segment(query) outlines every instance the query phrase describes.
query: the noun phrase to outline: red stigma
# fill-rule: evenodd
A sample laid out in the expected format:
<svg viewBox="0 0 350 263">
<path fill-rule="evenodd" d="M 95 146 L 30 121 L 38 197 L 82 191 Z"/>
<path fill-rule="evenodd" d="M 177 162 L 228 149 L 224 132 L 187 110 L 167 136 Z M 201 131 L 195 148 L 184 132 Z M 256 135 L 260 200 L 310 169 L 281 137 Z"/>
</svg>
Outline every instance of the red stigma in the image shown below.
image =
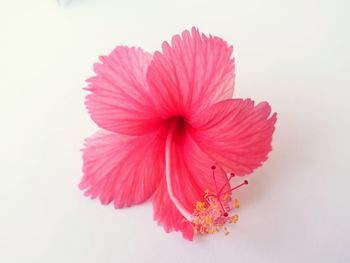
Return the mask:
<svg viewBox="0 0 350 263">
<path fill-rule="evenodd" d="M 245 179 L 242 183 L 236 186 L 225 192 L 222 193 L 224 194 L 229 193 L 245 185 L 248 185 L 248 181 L 246 180 Z M 221 192 L 220 193 L 221 195 Z"/>
</svg>

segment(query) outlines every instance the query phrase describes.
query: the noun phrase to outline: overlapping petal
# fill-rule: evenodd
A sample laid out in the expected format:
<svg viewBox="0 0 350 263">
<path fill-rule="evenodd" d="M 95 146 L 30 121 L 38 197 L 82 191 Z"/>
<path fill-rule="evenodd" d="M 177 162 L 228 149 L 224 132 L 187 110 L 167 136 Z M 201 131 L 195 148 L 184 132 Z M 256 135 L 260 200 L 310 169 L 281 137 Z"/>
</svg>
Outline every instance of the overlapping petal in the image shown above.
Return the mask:
<svg viewBox="0 0 350 263">
<path fill-rule="evenodd" d="M 157 110 L 164 118 L 175 115 L 181 115 L 186 117 L 224 99 L 232 98 L 234 83 L 234 61 L 232 57 L 233 48 L 219 37 L 206 36 L 200 33 L 196 28 L 192 28 L 191 32 L 185 31 L 181 35 L 176 35 L 172 38 L 171 45 L 165 41 L 162 46 L 162 52 L 155 52 L 147 74 L 147 80 L 149 84 Z"/>
<path fill-rule="evenodd" d="M 214 181 L 211 166 L 215 163 L 212 159 L 200 149 L 193 139 L 188 131 L 181 131 L 177 130 L 170 147 L 170 165 L 172 192 L 179 202 L 188 212 L 192 214 L 196 201 L 202 201 L 204 197 L 204 191 L 208 190 L 212 192 L 217 192 L 216 185 L 221 188 L 226 185 L 228 188 L 226 173 L 219 167 L 216 168 Z M 174 204 L 169 195 L 169 190 L 167 186 L 166 178 L 164 176 L 160 185 L 153 196 L 154 218 L 168 232 L 173 231 L 181 231 L 186 239 L 192 240 L 193 236 L 193 226 L 187 221 Z"/>
<path fill-rule="evenodd" d="M 101 127 L 107 130 L 124 134 L 133 135 L 142 134 L 156 129 L 160 124 L 160 120 L 154 109 L 150 91 L 146 79 L 146 72 L 152 58 L 151 55 L 139 49 L 119 46 L 107 56 L 100 56 L 101 63 L 94 64 L 94 70 L 97 75 L 87 80 L 89 84 L 87 89 L 92 93 L 86 96 L 86 104 L 89 112 L 93 120 Z"/>
<path fill-rule="evenodd" d="M 256 168 L 260 166 L 267 158 L 268 153 L 271 151 L 271 142 L 276 120 L 276 113 L 271 115 L 271 108 L 267 102 L 263 102 L 255 106 L 253 101 L 249 99 L 244 100 L 240 99 L 232 99 L 220 102 L 203 111 L 192 119 L 192 124 L 194 131 L 194 137 L 202 149 L 215 160 L 227 169 L 239 175 L 245 175 L 252 172 Z"/>
<path fill-rule="evenodd" d="M 159 184 L 162 176 L 164 175 L 164 156 L 165 130 L 161 129 L 160 131 L 146 134 L 141 136 L 131 136 L 121 135 L 103 130 L 86 140 L 86 146 L 83 152 L 83 167 L 84 175 L 80 184 L 80 188 L 85 190 L 85 194 L 94 198 L 98 197 L 103 204 L 108 204 L 112 202 L 116 208 L 129 206 L 140 203 L 148 199 L 153 193 Z"/>
</svg>

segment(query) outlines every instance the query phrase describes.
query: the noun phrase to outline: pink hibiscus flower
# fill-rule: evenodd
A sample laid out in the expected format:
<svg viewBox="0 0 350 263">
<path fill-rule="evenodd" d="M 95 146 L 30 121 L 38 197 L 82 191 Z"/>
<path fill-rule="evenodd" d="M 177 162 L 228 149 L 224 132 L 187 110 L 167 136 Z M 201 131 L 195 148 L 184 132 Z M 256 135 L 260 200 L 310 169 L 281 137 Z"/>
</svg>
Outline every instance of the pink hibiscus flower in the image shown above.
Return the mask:
<svg viewBox="0 0 350 263">
<path fill-rule="evenodd" d="M 83 154 L 83 176 L 80 186 L 90 198 L 99 198 L 102 204 L 113 203 L 116 208 L 128 207 L 152 199 L 154 211 L 154 219 L 163 226 L 166 232 L 181 231 L 186 239 L 192 240 L 195 232 L 206 233 L 215 232 L 227 222 L 231 223 L 237 221 L 237 215 L 230 216 L 229 212 L 239 205 L 232 205 L 230 185 L 229 181 L 233 175 L 243 176 L 249 174 L 266 160 L 271 148 L 271 141 L 276 118 L 267 102 L 256 104 L 251 99 L 232 99 L 234 87 L 234 60 L 232 56 L 233 48 L 220 38 L 200 34 L 196 28 L 192 28 L 191 32 L 187 31 L 173 37 L 171 43 L 163 42 L 161 52 L 156 52 L 152 55 L 139 48 L 117 47 L 107 56 L 100 56 L 101 63 L 94 64 L 95 77 L 88 79 L 90 93 L 86 98 L 86 105 L 92 118 L 101 129 L 97 134 L 87 139 Z"/>
</svg>

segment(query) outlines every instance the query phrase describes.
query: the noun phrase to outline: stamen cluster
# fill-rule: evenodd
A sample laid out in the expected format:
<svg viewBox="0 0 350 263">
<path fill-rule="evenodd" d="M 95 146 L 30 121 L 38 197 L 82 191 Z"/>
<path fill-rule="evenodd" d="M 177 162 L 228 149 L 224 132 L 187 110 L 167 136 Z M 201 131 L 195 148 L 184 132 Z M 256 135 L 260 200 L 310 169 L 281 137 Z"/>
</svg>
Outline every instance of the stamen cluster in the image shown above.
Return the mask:
<svg viewBox="0 0 350 263">
<path fill-rule="evenodd" d="M 193 226 L 195 234 L 200 234 L 202 235 L 211 234 L 222 231 L 227 235 L 230 234 L 225 224 L 237 223 L 239 216 L 236 214 L 231 215 L 230 213 L 236 209 L 240 207 L 239 199 L 232 200 L 232 192 L 237 189 L 249 183 L 246 179 L 240 184 L 226 191 L 223 190 L 230 184 L 230 180 L 236 175 L 233 173 L 231 173 L 225 184 L 219 190 L 216 180 L 215 174 L 216 166 L 214 165 L 211 167 L 212 171 L 213 180 L 215 187 L 215 193 L 213 193 L 208 190 L 204 191 L 204 201 L 197 201 L 195 205 L 193 213 L 191 222 Z"/>
<path fill-rule="evenodd" d="M 237 214 L 231 215 L 230 214 L 235 208 L 239 208 L 239 202 L 237 198 L 232 202 L 231 194 L 228 193 L 217 196 L 216 194 L 205 191 L 204 201 L 197 201 L 194 208 L 192 224 L 193 224 L 195 234 L 200 234 L 202 235 L 211 234 L 222 231 L 227 235 L 230 234 L 225 224 L 237 223 L 238 219 L 239 218 Z"/>
</svg>

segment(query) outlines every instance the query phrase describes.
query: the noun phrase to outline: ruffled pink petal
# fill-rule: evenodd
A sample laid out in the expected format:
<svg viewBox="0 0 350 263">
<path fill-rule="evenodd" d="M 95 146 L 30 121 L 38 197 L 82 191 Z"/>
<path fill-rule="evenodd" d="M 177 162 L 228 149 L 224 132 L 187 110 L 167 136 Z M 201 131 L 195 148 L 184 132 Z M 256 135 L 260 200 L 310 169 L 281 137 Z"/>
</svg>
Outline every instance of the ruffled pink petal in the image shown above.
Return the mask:
<svg viewBox="0 0 350 263">
<path fill-rule="evenodd" d="M 187 211 L 192 214 L 196 201 L 202 201 L 204 197 L 204 191 L 208 190 L 212 192 L 216 192 L 215 182 L 213 177 L 211 168 L 214 162 L 210 157 L 201 150 L 191 137 L 188 132 L 182 132 L 178 130 L 171 145 L 170 153 L 171 179 L 173 194 Z M 192 240 L 194 234 L 193 227 L 189 221 L 180 213 L 178 208 L 174 204 L 169 195 L 169 191 L 167 184 L 166 177 L 163 178 L 153 197 L 154 218 L 159 224 L 163 226 L 166 232 L 177 231 L 181 231 L 185 239 Z M 220 188 L 226 185 L 225 189 L 228 187 L 226 174 L 220 167 L 216 167 L 215 173 L 216 185 Z"/>
<path fill-rule="evenodd" d="M 232 57 L 233 48 L 219 37 L 206 36 L 200 33 L 197 28 L 192 28 L 191 33 L 186 30 L 181 35 L 176 35 L 172 38 L 171 45 L 165 41 L 162 46 L 162 52 L 156 52 L 147 73 L 147 78 L 158 112 L 165 118 L 176 115 L 188 116 L 205 108 L 223 99 L 232 98 L 234 83 L 234 61 Z"/>
<path fill-rule="evenodd" d="M 107 130 L 124 134 L 133 135 L 142 134 L 156 129 L 159 125 L 160 121 L 157 114 L 154 111 L 148 85 L 146 81 L 146 71 L 153 56 L 139 49 L 120 46 L 112 51 L 110 55 L 100 57 L 101 62 L 94 65 L 95 76 L 87 80 L 89 84 L 87 89 L 92 93 L 86 96 L 86 105 L 91 116 L 98 126 Z"/>
<path fill-rule="evenodd" d="M 253 101 L 249 99 L 244 100 L 240 99 L 232 99 L 220 102 L 205 110 L 192 119 L 192 125 L 195 131 L 194 136 L 196 140 L 202 149 L 220 164 L 238 175 L 244 175 L 252 172 L 253 170 L 261 165 L 263 161 L 267 160 L 267 156 L 271 149 L 271 145 L 272 135 L 274 131 L 274 125 L 276 121 L 276 112 L 270 116 L 271 110 L 269 105 L 266 101 L 255 106 Z"/>
<path fill-rule="evenodd" d="M 95 198 L 99 198 L 102 204 L 108 204 L 112 202 L 116 208 L 126 207 L 143 202 L 151 196 L 159 184 L 161 177 L 164 173 L 164 152 L 165 134 L 164 130 L 157 132 L 150 133 L 140 136 L 132 136 L 120 135 L 103 130 L 86 140 L 86 146 L 83 152 L 83 169 L 84 175 L 80 184 L 80 188 L 85 190 L 85 195 Z"/>
<path fill-rule="evenodd" d="M 168 233 L 172 231 L 181 231 L 184 238 L 189 240 L 193 240 L 194 232 L 193 227 L 183 216 L 177 209 L 171 201 L 167 191 L 167 187 L 165 178 L 163 178 L 153 197 L 154 220 L 158 221 L 158 224 L 163 226 L 164 230 Z"/>
</svg>

